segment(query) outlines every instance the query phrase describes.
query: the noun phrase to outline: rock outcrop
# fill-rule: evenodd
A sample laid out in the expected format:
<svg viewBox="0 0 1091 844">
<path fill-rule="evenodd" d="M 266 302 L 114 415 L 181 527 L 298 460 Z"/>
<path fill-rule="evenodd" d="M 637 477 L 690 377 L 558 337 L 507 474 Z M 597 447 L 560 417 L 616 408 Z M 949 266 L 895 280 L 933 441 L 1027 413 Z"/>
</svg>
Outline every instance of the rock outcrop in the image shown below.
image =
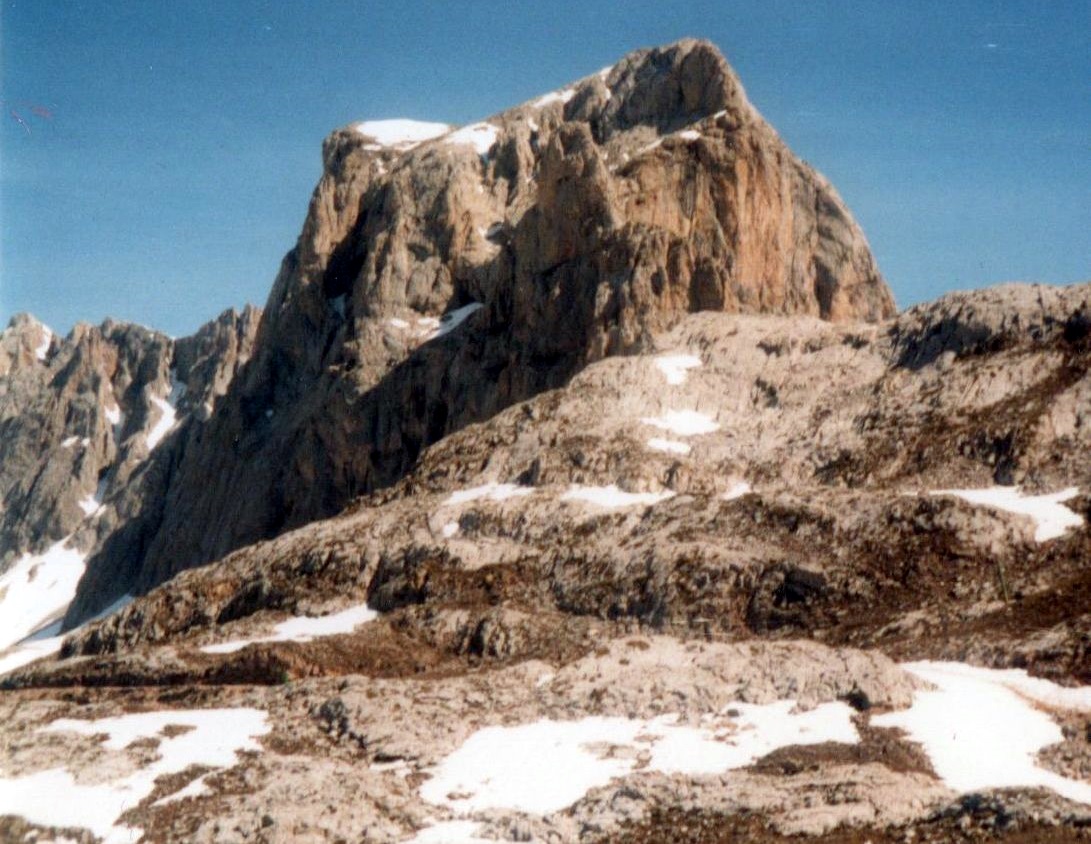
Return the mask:
<svg viewBox="0 0 1091 844">
<path fill-rule="evenodd" d="M 748 102 L 739 82 L 720 54 L 705 42 L 683 41 L 666 48 L 638 52 L 567 88 L 427 142 L 384 142 L 372 123 L 338 130 L 323 145 L 324 169 L 298 243 L 285 259 L 271 293 L 252 361 L 197 436 L 176 438 L 164 506 L 145 507 L 94 558 L 68 620 L 75 623 L 127 590 L 144 591 L 183 569 L 219 558 L 233 549 L 337 512 L 356 496 L 396 483 L 413 465 L 422 449 L 453 431 L 566 381 L 590 361 L 647 349 L 653 337 L 693 311 L 810 315 L 829 320 L 878 320 L 893 314 L 893 302 L 858 227 L 830 184 L 794 156 Z"/>
<path fill-rule="evenodd" d="M 142 485 L 137 480 L 149 472 L 176 419 L 209 417 L 214 401 L 225 392 L 239 366 L 248 359 L 260 313 L 250 307 L 241 314 L 229 310 L 190 337 L 177 340 L 139 326 L 108 321 L 97 327 L 79 323 L 67 338 L 54 337 L 51 331 L 26 315 L 15 316 L 0 338 L 0 570 L 23 553 L 40 551 L 69 536 L 82 550 L 89 550 L 121 524 Z"/>
</svg>

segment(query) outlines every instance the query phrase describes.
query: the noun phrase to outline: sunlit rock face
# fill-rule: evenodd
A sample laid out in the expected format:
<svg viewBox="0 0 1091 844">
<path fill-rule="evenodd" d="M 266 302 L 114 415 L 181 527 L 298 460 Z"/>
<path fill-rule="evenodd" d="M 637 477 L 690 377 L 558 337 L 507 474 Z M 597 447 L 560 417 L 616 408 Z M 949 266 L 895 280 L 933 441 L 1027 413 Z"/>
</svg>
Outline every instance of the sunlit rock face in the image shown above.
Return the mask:
<svg viewBox="0 0 1091 844">
<path fill-rule="evenodd" d="M 462 129 L 404 121 L 370 121 L 337 130 L 323 144 L 324 168 L 296 247 L 286 256 L 267 303 L 253 358 L 200 434 L 174 446 L 165 506 L 135 508 L 130 523 L 95 556 L 70 621 L 129 589 L 144 590 L 186 567 L 215 559 L 235 548 L 339 511 L 352 497 L 392 484 L 414 465 L 421 449 L 451 432 L 567 380 L 590 361 L 646 349 L 652 336 L 692 311 L 804 314 L 831 320 L 880 320 L 895 309 L 860 230 L 830 184 L 793 155 L 749 103 L 736 76 L 714 46 L 689 40 L 631 54 L 613 66 L 561 89 Z"/>
</svg>

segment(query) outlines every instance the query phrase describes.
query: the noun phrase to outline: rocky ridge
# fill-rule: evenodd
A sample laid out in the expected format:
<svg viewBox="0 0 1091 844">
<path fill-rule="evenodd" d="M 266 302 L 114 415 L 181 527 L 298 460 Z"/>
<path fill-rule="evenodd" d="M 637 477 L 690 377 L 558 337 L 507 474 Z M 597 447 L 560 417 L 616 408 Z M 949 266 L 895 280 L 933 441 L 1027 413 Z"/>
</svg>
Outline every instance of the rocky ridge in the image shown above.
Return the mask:
<svg viewBox="0 0 1091 844">
<path fill-rule="evenodd" d="M 177 340 L 139 326 L 106 320 L 100 327 L 79 323 L 66 338 L 55 337 L 49 329 L 27 315 L 16 315 L 0 336 L 0 569 L 24 553 L 38 552 L 70 536 L 83 551 L 92 548 L 127 518 L 134 487 L 141 486 L 141 478 L 157 474 L 156 452 L 179 418 L 209 419 L 215 401 L 225 393 L 238 368 L 248 359 L 260 314 L 249 307 L 240 314 L 229 310 L 188 337 Z"/>
</svg>

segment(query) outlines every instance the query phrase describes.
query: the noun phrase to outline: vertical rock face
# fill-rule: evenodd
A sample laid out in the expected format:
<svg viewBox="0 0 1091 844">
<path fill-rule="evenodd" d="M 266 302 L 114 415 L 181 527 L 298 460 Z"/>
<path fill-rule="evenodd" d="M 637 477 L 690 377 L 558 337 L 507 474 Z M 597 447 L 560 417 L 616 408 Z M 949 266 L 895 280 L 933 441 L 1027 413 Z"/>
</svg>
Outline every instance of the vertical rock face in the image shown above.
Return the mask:
<svg viewBox="0 0 1091 844">
<path fill-rule="evenodd" d="M 126 521 L 92 561 L 68 620 L 76 621 L 128 589 L 144 590 L 185 568 L 218 558 L 234 548 L 338 511 L 353 497 L 391 483 L 410 469 L 422 448 L 449 433 L 548 388 L 558 387 L 591 360 L 637 351 L 691 310 L 808 315 L 834 320 L 878 320 L 894 314 L 894 304 L 857 225 L 830 184 L 793 155 L 749 103 L 734 73 L 711 44 L 692 40 L 631 54 L 609 69 L 481 122 L 421 142 L 419 130 L 391 138 L 390 126 L 365 123 L 335 131 L 323 145 L 324 169 L 296 247 L 286 256 L 269 298 L 251 361 L 205 424 L 174 436 L 148 489 L 134 496 Z"/>
<path fill-rule="evenodd" d="M 41 550 L 72 534 L 85 551 L 119 525 L 117 505 L 127 496 L 134 479 L 142 474 L 178 418 L 207 415 L 212 402 L 225 391 L 236 369 L 248 356 L 260 314 L 251 308 L 241 314 L 226 312 L 192 336 L 177 341 L 145 328 L 108 321 L 97 327 L 79 323 L 63 340 L 27 315 L 16 315 L 0 339 L 0 569 L 24 552 Z"/>
</svg>

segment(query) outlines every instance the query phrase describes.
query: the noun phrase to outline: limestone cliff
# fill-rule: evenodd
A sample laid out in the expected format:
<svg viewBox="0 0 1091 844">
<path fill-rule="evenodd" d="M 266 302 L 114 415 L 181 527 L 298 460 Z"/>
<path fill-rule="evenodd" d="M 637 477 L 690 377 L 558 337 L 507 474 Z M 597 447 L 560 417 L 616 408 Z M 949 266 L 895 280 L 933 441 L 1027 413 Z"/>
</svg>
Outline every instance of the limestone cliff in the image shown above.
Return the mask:
<svg viewBox="0 0 1091 844">
<path fill-rule="evenodd" d="M 335 131 L 323 145 L 324 168 L 297 245 L 286 257 L 270 295 L 252 359 L 205 426 L 174 438 L 163 496 L 139 494 L 129 520 L 92 562 L 68 621 L 76 621 L 126 590 L 144 591 L 183 569 L 219 558 L 232 549 L 337 512 L 356 496 L 393 483 L 410 470 L 422 449 L 453 431 L 566 381 L 590 361 L 647 348 L 650 338 L 691 311 L 803 314 L 834 320 L 879 320 L 895 308 L 857 225 L 831 185 L 791 153 L 748 102 L 740 83 L 721 55 L 706 42 L 688 40 L 660 49 L 644 50 L 563 89 L 461 129 L 390 138 L 387 123 L 366 123 Z"/>
</svg>

